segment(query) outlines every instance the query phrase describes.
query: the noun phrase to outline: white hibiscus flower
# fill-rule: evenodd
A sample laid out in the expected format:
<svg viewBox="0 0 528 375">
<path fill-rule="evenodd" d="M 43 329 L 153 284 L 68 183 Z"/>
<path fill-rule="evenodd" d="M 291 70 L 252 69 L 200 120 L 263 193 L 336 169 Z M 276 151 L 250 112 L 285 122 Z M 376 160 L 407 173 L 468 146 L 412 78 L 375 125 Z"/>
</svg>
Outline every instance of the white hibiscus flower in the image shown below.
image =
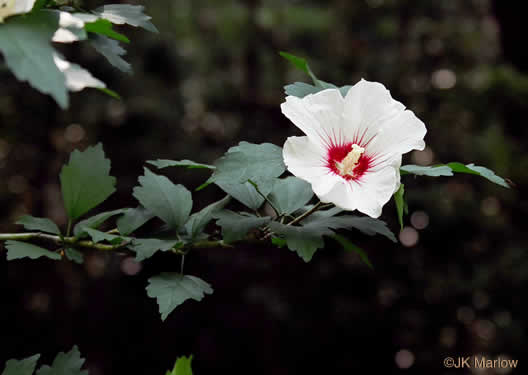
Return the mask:
<svg viewBox="0 0 528 375">
<path fill-rule="evenodd" d="M 282 111 L 306 136 L 288 138 L 284 146 L 283 155 L 286 166 L 292 174 L 311 183 L 314 192 L 322 202 L 335 204 L 336 206 L 349 211 L 357 210 L 375 218 L 379 217 L 383 206 L 399 188 L 402 155 L 414 149 L 423 150 L 425 146 L 423 139 L 426 133 L 425 124 L 402 104 L 392 98 L 389 91 L 380 83 L 362 80 L 350 88 L 344 99 L 338 89 L 327 89 L 300 99 L 289 95 L 281 106 Z"/>
<path fill-rule="evenodd" d="M 0 23 L 4 21 L 4 19 L 12 15 L 20 14 L 29 12 L 33 7 L 36 0 L 0 0 Z"/>
</svg>

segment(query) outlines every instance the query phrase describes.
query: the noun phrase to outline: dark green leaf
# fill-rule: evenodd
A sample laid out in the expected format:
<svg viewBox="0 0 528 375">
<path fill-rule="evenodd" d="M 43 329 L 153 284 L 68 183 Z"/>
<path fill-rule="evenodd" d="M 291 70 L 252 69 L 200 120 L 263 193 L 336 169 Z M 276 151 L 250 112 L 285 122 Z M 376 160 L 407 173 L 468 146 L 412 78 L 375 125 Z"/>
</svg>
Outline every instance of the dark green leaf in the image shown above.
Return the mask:
<svg viewBox="0 0 528 375">
<path fill-rule="evenodd" d="M 69 163 L 63 167 L 60 174 L 60 178 L 63 198 L 67 213 L 70 218 L 74 220 L 78 218 L 107 199 L 115 190 L 115 186 L 116 182 L 115 178 L 109 175 L 110 169 L 110 160 L 106 159 L 103 149 L 100 143 L 95 146 L 87 148 L 85 151 L 81 152 L 77 150 L 73 151 L 70 157 Z"/>
<path fill-rule="evenodd" d="M 84 256 L 82 253 L 75 249 L 71 248 L 66 248 L 65 251 L 65 255 L 69 260 L 74 262 L 78 264 L 83 264 L 84 262 Z"/>
<path fill-rule="evenodd" d="M 238 183 L 244 183 L 250 180 L 260 180 L 271 179 L 280 176 L 285 170 L 282 154 L 282 149 L 275 145 L 267 143 L 261 144 L 253 144 L 243 141 L 237 146 L 230 148 L 226 154 L 215 163 L 216 169 L 208 182 L 223 183 L 231 184 Z"/>
<path fill-rule="evenodd" d="M 193 357 L 192 355 L 188 357 L 188 358 L 184 356 L 178 358 L 172 371 L 167 371 L 166 375 L 193 375 L 192 370 L 191 364 Z"/>
<path fill-rule="evenodd" d="M 85 31 L 105 36 L 122 42 L 129 43 L 130 41 L 126 36 L 117 32 L 112 29 L 112 23 L 105 19 L 97 19 L 96 21 L 85 23 Z"/>
<path fill-rule="evenodd" d="M 79 350 L 75 345 L 70 352 L 66 353 L 62 352 L 57 355 L 53 362 L 51 367 L 46 365 L 44 365 L 37 371 L 36 375 L 88 375 L 88 370 L 81 370 L 82 367 L 86 359 L 81 358 Z"/>
<path fill-rule="evenodd" d="M 88 218 L 84 220 L 79 222 L 74 228 L 74 234 L 76 237 L 80 237 L 84 236 L 86 232 L 85 228 L 90 228 L 95 229 L 99 228 L 102 224 L 112 217 L 126 212 L 127 209 L 118 209 L 111 211 L 103 212 Z"/>
<path fill-rule="evenodd" d="M 229 210 L 225 210 L 214 213 L 213 217 L 218 218 L 217 223 L 222 229 L 223 242 L 229 243 L 244 239 L 249 231 L 260 227 L 270 222 L 271 218 L 269 217 L 259 217 L 249 214 L 242 215 Z"/>
<path fill-rule="evenodd" d="M 169 179 L 164 176 L 156 175 L 146 168 L 144 176 L 139 177 L 140 187 L 135 187 L 133 194 L 144 207 L 152 212 L 168 224 L 171 228 L 176 230 L 184 225 L 188 218 L 192 207 L 192 194 L 182 185 L 175 185 Z"/>
<path fill-rule="evenodd" d="M 452 162 L 447 164 L 453 171 L 460 173 L 465 173 L 479 175 L 498 185 L 508 188 L 510 187 L 508 183 L 502 178 L 498 176 L 491 170 L 487 168 L 481 166 L 477 166 L 473 164 L 464 165 L 460 163 L 456 162 Z"/>
<path fill-rule="evenodd" d="M 255 187 L 251 182 L 239 183 L 227 183 L 224 181 L 216 182 L 217 185 L 225 192 L 249 208 L 256 211 L 264 203 L 265 197 L 271 192 L 275 179 L 257 179 L 252 183 L 255 183 L 262 195 L 258 193 Z"/>
<path fill-rule="evenodd" d="M 313 191 L 311 185 L 305 181 L 295 177 L 289 177 L 276 181 L 269 198 L 276 208 L 278 208 L 281 214 L 290 214 L 301 208 L 310 201 L 313 196 Z"/>
<path fill-rule="evenodd" d="M 176 161 L 164 159 L 160 159 L 156 160 L 146 161 L 155 166 L 159 169 L 170 167 L 185 167 L 189 169 L 215 169 L 215 167 L 210 165 L 205 164 L 197 163 L 193 161 L 187 160 Z"/>
<path fill-rule="evenodd" d="M 157 33 L 158 31 L 156 27 L 150 22 L 151 17 L 143 13 L 144 7 L 140 5 L 120 4 L 110 4 L 98 8 L 93 12 L 115 24 L 121 25 L 126 24 L 136 27 L 141 27 L 148 31 Z"/>
<path fill-rule="evenodd" d="M 50 94 L 63 109 L 68 108 L 68 96 L 65 77 L 55 64 L 53 56 L 55 51 L 50 42 L 58 27 L 58 13 L 49 11 L 39 11 L 10 19 L 8 23 L 0 24 L 0 50 L 4 56 L 7 65 L 19 81 L 27 81 L 31 86 L 45 94 Z"/>
<path fill-rule="evenodd" d="M 206 294 L 212 294 L 213 290 L 209 284 L 197 277 L 188 275 L 184 275 L 177 273 L 162 273 L 161 275 L 153 277 L 148 280 L 149 285 L 146 289 L 149 297 L 157 299 L 162 320 L 164 321 L 173 310 L 184 302 L 189 299 L 193 299 L 200 302 Z"/>
<path fill-rule="evenodd" d="M 182 246 L 183 244 L 181 241 L 177 240 L 149 239 L 144 239 L 136 238 L 132 240 L 132 244 L 128 246 L 130 249 L 136 253 L 136 260 L 139 262 L 151 257 L 158 251 L 168 251 L 174 248 Z"/>
<path fill-rule="evenodd" d="M 138 208 L 132 208 L 124 210 L 124 215 L 117 219 L 117 226 L 119 233 L 123 235 L 127 235 L 133 232 L 142 226 L 151 219 L 156 216 L 150 211 L 141 206 L 136 207 Z"/>
<path fill-rule="evenodd" d="M 16 223 L 24 226 L 28 230 L 33 230 L 60 235 L 60 231 L 58 227 L 54 222 L 49 219 L 45 218 L 39 218 L 28 215 L 23 215 Z"/>
<path fill-rule="evenodd" d="M 296 67 L 311 77 L 314 82 L 314 84 L 317 80 L 317 79 L 311 70 L 306 60 L 304 59 L 286 52 L 280 52 L 279 54 L 283 57 L 289 61 Z"/>
<path fill-rule="evenodd" d="M 186 230 L 189 236 L 193 239 L 203 232 L 206 226 L 213 218 L 213 214 L 218 211 L 224 208 L 229 201 L 231 197 L 227 196 L 221 200 L 211 204 L 199 211 L 191 215 L 185 225 Z"/>
<path fill-rule="evenodd" d="M 35 245 L 23 242 L 10 240 L 5 242 L 5 246 L 8 250 L 7 255 L 7 260 L 9 261 L 17 259 L 21 259 L 25 257 L 32 259 L 36 259 L 43 256 L 55 260 L 60 260 L 61 258 L 60 254 L 50 251 Z"/>
<path fill-rule="evenodd" d="M 309 224 L 301 226 L 296 226 L 286 225 L 276 222 L 270 222 L 270 228 L 273 232 L 282 236 L 285 240 L 289 249 L 297 253 L 305 262 L 309 262 L 312 258 L 317 249 L 324 247 L 324 242 L 323 235 L 332 235 L 333 231 L 324 226 Z"/>
<path fill-rule="evenodd" d="M 120 46 L 118 41 L 108 38 L 108 37 L 96 34 L 89 35 L 91 45 L 110 62 L 113 66 L 122 71 L 129 74 L 132 72 L 131 65 L 121 57 L 126 54 L 126 50 Z"/>
<path fill-rule="evenodd" d="M 398 190 L 394 195 L 399 224 L 400 224 L 400 228 L 403 229 L 403 217 L 405 209 L 404 191 L 404 184 L 401 184 Z"/>
<path fill-rule="evenodd" d="M 440 176 L 454 176 L 450 167 L 445 165 L 431 166 L 405 165 L 400 168 L 401 175 L 411 174 L 435 177 Z"/>
<path fill-rule="evenodd" d="M 98 243 L 104 241 L 110 242 L 112 244 L 118 244 L 124 241 L 126 239 L 122 237 L 124 236 L 120 236 L 103 232 L 95 229 L 85 227 L 84 229 L 88 235 L 92 238 L 93 243 Z"/>
<path fill-rule="evenodd" d="M 11 359 L 7 361 L 4 371 L 3 370 L 2 375 L 32 375 L 35 369 L 37 362 L 40 357 L 40 354 L 37 354 L 30 357 L 20 360 Z"/>
<path fill-rule="evenodd" d="M 283 238 L 277 237 L 272 237 L 272 244 L 280 248 L 287 246 L 287 242 Z"/>
<path fill-rule="evenodd" d="M 351 242 L 346 238 L 340 235 L 335 235 L 331 236 L 333 238 L 341 244 L 345 250 L 350 251 L 357 253 L 363 262 L 373 270 L 373 266 L 364 250 L 363 250 Z"/>
</svg>

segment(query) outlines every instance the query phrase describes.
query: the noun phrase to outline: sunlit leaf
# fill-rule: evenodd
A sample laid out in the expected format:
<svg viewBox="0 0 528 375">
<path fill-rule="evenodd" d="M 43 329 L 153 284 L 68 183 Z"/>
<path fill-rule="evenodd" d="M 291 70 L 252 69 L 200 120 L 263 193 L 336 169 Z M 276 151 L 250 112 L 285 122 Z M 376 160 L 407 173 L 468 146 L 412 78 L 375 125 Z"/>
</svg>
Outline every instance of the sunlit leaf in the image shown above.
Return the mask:
<svg viewBox="0 0 528 375">
<path fill-rule="evenodd" d="M 117 32 L 113 30 L 111 22 L 105 19 L 97 19 L 96 21 L 85 23 L 85 31 L 105 36 L 122 42 L 129 43 L 130 41 L 126 36 Z"/>
<path fill-rule="evenodd" d="M 191 364 L 193 357 L 192 355 L 188 357 L 183 356 L 178 358 L 172 371 L 167 371 L 166 375 L 193 375 Z"/>
<path fill-rule="evenodd" d="M 141 27 L 148 31 L 158 33 L 157 29 L 149 19 L 153 18 L 143 13 L 144 7 L 140 5 L 120 4 L 110 4 L 98 8 L 93 12 L 115 24 L 121 25 L 126 24 L 137 27 Z"/>
</svg>

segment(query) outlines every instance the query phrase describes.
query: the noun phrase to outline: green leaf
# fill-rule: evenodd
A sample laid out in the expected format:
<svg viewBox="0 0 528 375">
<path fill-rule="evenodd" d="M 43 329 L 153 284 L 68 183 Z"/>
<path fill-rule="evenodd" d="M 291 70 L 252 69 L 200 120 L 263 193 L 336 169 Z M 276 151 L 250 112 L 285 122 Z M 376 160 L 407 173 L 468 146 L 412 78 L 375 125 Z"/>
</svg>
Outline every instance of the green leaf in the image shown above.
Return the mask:
<svg viewBox="0 0 528 375">
<path fill-rule="evenodd" d="M 301 208 L 310 201 L 313 196 L 313 191 L 311 186 L 308 182 L 292 176 L 276 181 L 270 194 L 269 199 L 280 212 L 282 214 L 290 214 Z"/>
<path fill-rule="evenodd" d="M 434 166 L 430 166 L 424 167 L 426 166 L 410 165 L 405 165 L 400 168 L 401 175 L 410 174 L 408 173 L 423 176 L 429 176 L 433 177 L 442 176 L 453 176 L 452 170 L 449 166 L 443 165 Z"/>
<path fill-rule="evenodd" d="M 251 182 L 239 183 L 228 183 L 224 181 L 216 182 L 216 185 L 220 187 L 225 192 L 246 206 L 256 211 L 264 202 L 267 195 L 271 192 L 275 179 L 258 179 L 252 182 L 258 185 L 258 187 L 262 195 L 258 193 L 255 187 Z"/>
<path fill-rule="evenodd" d="M 178 161 L 163 159 L 156 160 L 151 160 L 146 162 L 156 166 L 159 170 L 168 167 L 185 167 L 189 169 L 213 169 L 217 168 L 214 166 L 193 162 L 195 161 L 185 160 Z"/>
<path fill-rule="evenodd" d="M 65 77 L 55 64 L 53 57 L 55 51 L 50 42 L 58 27 L 58 13 L 49 11 L 39 11 L 10 19 L 8 23 L 0 24 L 0 50 L 4 56 L 7 65 L 19 81 L 26 81 L 34 88 L 45 94 L 50 94 L 63 109 L 68 108 L 68 96 Z"/>
<path fill-rule="evenodd" d="M 50 251 L 35 245 L 18 241 L 10 240 L 5 242 L 5 246 L 8 250 L 7 255 L 7 260 L 9 261 L 17 259 L 21 259 L 25 257 L 32 259 L 36 259 L 43 256 L 55 260 L 60 260 L 61 258 L 60 254 Z"/>
<path fill-rule="evenodd" d="M 87 148 L 85 151 L 81 152 L 77 150 L 73 151 L 70 157 L 69 163 L 63 167 L 60 174 L 60 178 L 63 198 L 67 213 L 70 219 L 75 220 L 107 199 L 115 190 L 116 179 L 109 175 L 111 165 L 109 160 L 105 158 L 105 154 L 100 143 L 95 146 Z"/>
<path fill-rule="evenodd" d="M 94 48 L 108 60 L 108 62 L 118 69 L 126 73 L 132 74 L 131 65 L 121 57 L 126 54 L 126 50 L 120 46 L 119 42 L 102 35 L 95 34 L 91 34 L 89 37 L 90 43 Z"/>
<path fill-rule="evenodd" d="M 75 345 L 71 351 L 67 353 L 61 352 L 57 355 L 53 362 L 51 367 L 46 365 L 44 365 L 37 371 L 36 375 L 88 375 L 88 370 L 81 370 L 82 367 L 86 359 L 81 358 L 79 350 Z"/>
<path fill-rule="evenodd" d="M 106 88 L 97 88 L 98 90 L 111 97 L 115 99 L 120 100 L 122 99 L 120 95 L 116 92 L 112 90 L 105 87 Z"/>
<path fill-rule="evenodd" d="M 369 235 L 374 235 L 379 234 L 387 238 L 393 242 L 397 242 L 395 235 L 390 230 L 384 221 L 364 216 L 361 217 L 357 216 L 347 215 L 328 217 L 319 217 L 312 215 L 302 221 L 302 225 L 314 225 L 320 227 L 335 229 L 351 229 L 353 228 L 359 230 L 363 233 Z"/>
<path fill-rule="evenodd" d="M 65 251 L 65 255 L 69 260 L 74 262 L 78 264 L 83 264 L 84 262 L 84 255 L 80 252 L 77 250 L 73 248 L 66 248 Z"/>
<path fill-rule="evenodd" d="M 28 230 L 33 230 L 60 235 L 60 230 L 54 222 L 47 218 L 39 218 L 28 215 L 23 215 L 25 216 L 20 217 L 16 224 L 22 225 Z"/>
<path fill-rule="evenodd" d="M 191 215 L 188 220 L 185 224 L 185 228 L 189 236 L 193 239 L 203 232 L 206 226 L 213 218 L 213 214 L 218 211 L 224 208 L 230 200 L 230 196 L 226 196 L 221 200 L 211 204 L 199 211 Z"/>
<path fill-rule="evenodd" d="M 126 212 L 127 209 L 118 209 L 116 210 L 103 212 L 88 218 L 76 224 L 74 228 L 74 235 L 77 237 L 83 237 L 86 233 L 86 228 L 90 228 L 95 229 L 99 228 L 102 224 L 112 217 Z"/>
<path fill-rule="evenodd" d="M 363 250 L 351 242 L 346 238 L 340 235 L 336 235 L 338 234 L 332 236 L 333 240 L 334 239 L 342 245 L 345 250 L 354 252 L 358 254 L 360 258 L 366 265 L 372 269 L 374 268 L 367 255 Z"/>
<path fill-rule="evenodd" d="M 192 194 L 182 185 L 174 185 L 167 177 L 154 174 L 149 169 L 145 168 L 145 175 L 138 178 L 142 187 L 135 187 L 133 194 L 144 207 L 152 212 L 170 226 L 171 228 L 176 230 L 185 224 L 188 218 L 192 208 Z"/>
<path fill-rule="evenodd" d="M 105 5 L 95 10 L 94 12 L 103 18 L 115 24 L 121 25 L 126 24 L 136 27 L 140 27 L 152 32 L 158 33 L 157 28 L 150 22 L 151 17 L 143 13 L 144 7 L 140 5 L 120 4 L 112 4 L 110 5 Z"/>
<path fill-rule="evenodd" d="M 276 222 L 270 222 L 270 229 L 275 233 L 280 235 L 284 238 L 289 249 L 297 253 L 305 262 L 309 262 L 317 250 L 318 249 L 324 247 L 324 242 L 323 235 L 332 235 L 333 231 L 324 226 L 309 224 L 301 226 L 295 226 L 287 225 Z"/>
<path fill-rule="evenodd" d="M 453 172 L 477 175 L 485 178 L 494 183 L 507 188 L 511 187 L 506 180 L 498 176 L 491 170 L 481 166 L 477 166 L 472 163 L 467 165 L 457 162 L 451 162 L 451 163 L 425 167 L 413 165 L 405 165 L 400 168 L 402 175 L 410 173 L 417 175 L 434 176 L 432 177 L 441 176 L 453 176 Z"/>
<path fill-rule="evenodd" d="M 149 239 L 144 239 L 136 238 L 132 240 L 132 244 L 127 247 L 136 253 L 136 260 L 139 262 L 151 257 L 158 251 L 168 251 L 174 248 L 180 247 L 184 244 L 181 241 L 177 240 Z"/>
<path fill-rule="evenodd" d="M 282 154 L 282 149 L 275 145 L 267 143 L 259 144 L 254 144 L 243 141 L 237 146 L 230 148 L 226 154 L 215 162 L 216 169 L 208 182 L 232 184 L 239 183 L 244 183 L 250 180 L 260 180 L 271 179 L 280 176 L 285 170 Z"/>
<path fill-rule="evenodd" d="M 178 358 L 172 371 L 167 371 L 166 375 L 193 375 L 192 370 L 191 364 L 193 357 L 192 354 L 188 357 L 183 356 Z"/>
<path fill-rule="evenodd" d="M 91 237 L 93 242 L 96 243 L 106 241 L 112 244 L 118 244 L 124 241 L 126 239 L 121 236 L 107 233 L 94 229 L 85 227 L 84 229 L 89 236 Z"/>
<path fill-rule="evenodd" d="M 141 206 L 136 207 L 138 208 L 132 208 L 124 210 L 124 215 L 117 219 L 117 226 L 119 233 L 123 235 L 127 235 L 133 232 L 142 226 L 151 219 L 156 216 L 152 212 L 148 210 Z"/>
<path fill-rule="evenodd" d="M 304 72 L 311 77 L 314 82 L 314 83 L 318 80 L 311 70 L 307 62 L 304 58 L 299 57 L 286 52 L 279 52 L 280 55 L 289 61 L 296 67 L 300 70 Z"/>
<path fill-rule="evenodd" d="M 11 359 L 6 362 L 5 368 L 1 375 L 32 375 L 35 369 L 37 362 L 40 357 L 40 354 L 37 354 L 30 357 L 20 360 Z"/>
<path fill-rule="evenodd" d="M 295 83 L 284 86 L 284 90 L 286 95 L 294 96 L 299 98 L 303 98 L 310 94 L 314 94 L 322 90 L 322 88 L 301 82 L 295 82 Z"/>
<path fill-rule="evenodd" d="M 399 224 L 400 224 L 400 228 L 403 229 L 403 217 L 405 209 L 404 191 L 404 184 L 400 184 L 400 186 L 398 190 L 394 195 Z"/>
<path fill-rule="evenodd" d="M 464 166 L 463 164 L 456 162 L 452 162 L 447 164 L 454 172 L 472 174 L 479 175 L 498 185 L 508 188 L 510 187 L 508 183 L 502 178 L 498 176 L 491 170 L 487 168 L 481 166 L 477 166 L 472 163 Z"/>
<path fill-rule="evenodd" d="M 226 243 L 230 243 L 244 239 L 249 231 L 260 227 L 270 222 L 271 218 L 269 217 L 259 217 L 246 213 L 242 215 L 229 210 L 225 210 L 214 213 L 214 216 L 217 220 L 216 224 L 222 228 L 223 241 Z"/>
<path fill-rule="evenodd" d="M 85 23 L 85 31 L 105 36 L 122 42 L 129 43 L 130 41 L 126 36 L 117 32 L 112 29 L 112 23 L 105 19 L 97 19 L 96 21 L 90 22 Z"/>
<path fill-rule="evenodd" d="M 209 284 L 197 277 L 188 275 L 184 275 L 177 273 L 162 273 L 161 275 L 153 277 L 148 280 L 149 284 L 146 289 L 149 297 L 157 299 L 162 320 L 164 321 L 173 310 L 184 302 L 189 299 L 193 299 L 200 302 L 206 294 L 212 294 L 213 290 Z"/>
</svg>

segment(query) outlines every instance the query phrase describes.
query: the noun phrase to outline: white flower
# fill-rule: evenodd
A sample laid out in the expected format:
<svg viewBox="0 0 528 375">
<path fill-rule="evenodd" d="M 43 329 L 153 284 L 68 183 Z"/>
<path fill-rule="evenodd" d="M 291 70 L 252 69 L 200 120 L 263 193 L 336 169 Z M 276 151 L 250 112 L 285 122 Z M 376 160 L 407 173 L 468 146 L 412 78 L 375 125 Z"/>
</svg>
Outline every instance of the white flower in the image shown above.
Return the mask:
<svg viewBox="0 0 528 375">
<path fill-rule="evenodd" d="M 344 99 L 338 89 L 327 89 L 300 99 L 289 95 L 281 106 L 282 112 L 307 135 L 300 137 L 289 137 L 285 143 L 283 151 L 284 162 L 292 174 L 311 183 L 314 192 L 322 202 L 333 203 L 340 208 L 351 211 L 356 210 L 375 218 L 379 217 L 383 206 L 399 188 L 402 155 L 414 149 L 423 150 L 425 146 L 423 139 L 426 133 L 425 125 L 410 110 L 406 110 L 404 105 L 392 98 L 389 91 L 380 83 L 362 80 L 350 88 Z"/>
<path fill-rule="evenodd" d="M 20 14 L 30 12 L 36 0 L 0 0 L 0 23 L 4 21 L 4 19 L 12 15 Z"/>
</svg>

